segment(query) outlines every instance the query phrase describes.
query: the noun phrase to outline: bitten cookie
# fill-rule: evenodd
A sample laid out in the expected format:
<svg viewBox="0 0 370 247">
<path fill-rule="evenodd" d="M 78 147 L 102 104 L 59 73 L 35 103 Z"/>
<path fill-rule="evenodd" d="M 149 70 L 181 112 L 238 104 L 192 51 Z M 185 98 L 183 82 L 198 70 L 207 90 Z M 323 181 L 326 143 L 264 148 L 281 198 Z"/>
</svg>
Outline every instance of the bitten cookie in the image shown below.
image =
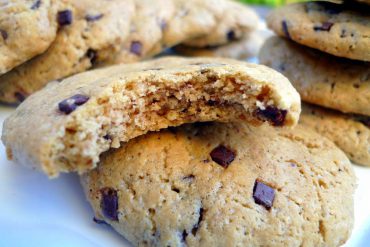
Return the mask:
<svg viewBox="0 0 370 247">
<path fill-rule="evenodd" d="M 305 104 L 300 119 L 300 124 L 310 127 L 322 135 L 333 141 L 336 145 L 344 151 L 352 161 L 360 165 L 370 166 L 370 117 L 366 117 L 343 114 L 316 106 Z"/>
<path fill-rule="evenodd" d="M 307 2 L 288 5 L 284 6 L 273 11 L 267 19 L 268 26 L 279 35 L 286 37 L 306 46 L 318 49 L 336 56 L 365 61 L 370 61 L 370 15 L 370 7 L 358 5 L 353 3 L 345 4 L 338 4 L 326 2 Z"/>
<path fill-rule="evenodd" d="M 257 56 L 259 50 L 263 43 L 264 39 L 256 32 L 252 32 L 245 37 L 239 40 L 236 40 L 224 45 L 204 48 L 197 48 L 191 47 L 184 45 L 179 45 L 174 48 L 175 52 L 181 55 L 193 57 L 205 56 L 206 57 L 223 57 L 236 59 L 243 60 L 248 58 Z"/>
<path fill-rule="evenodd" d="M 31 1 L 17 0 L 5 0 L 0 2 L 0 74 L 3 74 L 20 64 L 45 51 L 56 37 L 58 16 L 62 15 L 63 11 L 57 14 L 59 1 L 55 0 L 35 0 Z"/>
<path fill-rule="evenodd" d="M 97 219 L 105 221 L 126 238 L 135 246 L 211 246 L 337 246 L 344 244 L 349 237 L 353 226 L 353 195 L 355 187 L 355 177 L 349 160 L 333 143 L 315 133 L 298 126 L 293 130 L 275 130 L 266 126 L 257 128 L 241 124 L 212 124 L 200 127 L 188 126 L 148 134 L 132 140 L 117 150 L 111 151 L 103 155 L 98 167 L 82 177 L 82 184 L 87 197 L 93 208 Z"/>
<path fill-rule="evenodd" d="M 194 39 L 189 39 L 184 43 L 186 46 L 193 47 L 203 48 L 209 46 L 217 46 L 221 45 L 237 40 L 241 38 L 246 34 L 256 29 L 259 22 L 259 18 L 255 12 L 255 11 L 245 5 L 238 2 L 230 1 L 225 1 L 224 7 L 221 12 L 217 13 L 215 16 L 216 20 L 216 24 L 214 28 L 205 35 L 198 37 Z"/>
<path fill-rule="evenodd" d="M 259 59 L 261 63 L 271 67 L 279 71 L 289 78 L 293 85 L 299 92 L 303 100 L 315 104 L 338 110 L 347 113 L 355 113 L 370 116 L 370 64 L 367 62 L 362 62 L 334 57 L 315 50 L 304 47 L 282 38 L 272 37 L 263 45 L 260 51 Z"/>
<path fill-rule="evenodd" d="M 4 123 L 2 139 L 7 148 L 8 157 L 23 165 L 35 167 L 42 170 L 50 176 L 57 176 L 59 172 L 77 171 L 81 173 L 94 168 L 99 160 L 99 155 L 110 148 L 118 148 L 120 144 L 147 132 L 191 122 L 208 121 L 229 121 L 233 120 L 246 121 L 256 124 L 266 122 L 275 126 L 294 126 L 298 121 L 300 110 L 300 97 L 286 78 L 273 70 L 261 65 L 255 65 L 228 59 L 207 58 L 191 59 L 169 57 L 146 62 L 128 65 L 119 65 L 103 69 L 82 73 L 59 82 L 55 82 L 26 99 Z"/>
<path fill-rule="evenodd" d="M 30 94 L 45 86 L 49 81 L 63 78 L 70 75 L 87 70 L 95 64 L 105 60 L 120 49 L 121 45 L 128 35 L 130 31 L 130 22 L 135 9 L 132 0 L 114 0 L 108 1 L 82 0 L 74 0 L 70 1 L 66 1 L 66 5 L 60 15 L 60 27 L 57 37 L 46 52 L 17 67 L 0 77 L 0 101 L 12 103 L 21 101 Z"/>
</svg>

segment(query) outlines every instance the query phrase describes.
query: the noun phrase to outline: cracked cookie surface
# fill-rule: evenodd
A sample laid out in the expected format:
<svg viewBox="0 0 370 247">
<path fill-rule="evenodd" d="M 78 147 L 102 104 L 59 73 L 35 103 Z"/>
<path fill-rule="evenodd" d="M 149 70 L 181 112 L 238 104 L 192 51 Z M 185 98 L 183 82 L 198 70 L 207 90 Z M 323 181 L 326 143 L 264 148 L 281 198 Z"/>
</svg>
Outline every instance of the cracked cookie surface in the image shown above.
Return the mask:
<svg viewBox="0 0 370 247">
<path fill-rule="evenodd" d="M 276 37 L 271 37 L 263 46 L 260 51 L 259 58 L 260 62 L 279 71 L 283 74 L 288 77 L 291 82 L 300 94 L 303 101 L 319 105 L 338 110 L 345 113 L 355 113 L 370 116 L 370 63 L 350 60 L 336 57 L 311 49 L 304 47 L 282 38 Z"/>
<path fill-rule="evenodd" d="M 300 110 L 300 96 L 287 79 L 279 73 L 267 67 L 229 59 L 213 58 L 200 58 L 188 59 L 176 57 L 166 57 L 159 59 L 135 64 L 121 65 L 85 72 L 66 79 L 60 82 L 53 82 L 45 88 L 26 99 L 4 123 L 2 139 L 8 149 L 8 157 L 23 165 L 36 167 L 51 176 L 57 176 L 60 172 L 77 171 L 81 173 L 94 168 L 98 162 L 100 154 L 112 147 L 117 148 L 123 142 L 147 132 L 191 122 L 206 121 L 229 121 L 234 120 L 251 122 L 257 125 L 266 122 L 275 126 L 294 126 L 298 121 Z"/>
<path fill-rule="evenodd" d="M 268 126 L 256 127 L 240 123 L 229 124 L 213 123 L 204 123 L 184 126 L 155 133 L 149 133 L 130 141 L 117 150 L 112 150 L 104 154 L 98 168 L 86 174 L 81 179 L 86 195 L 94 210 L 96 219 L 105 221 L 136 246 L 340 246 L 348 239 L 353 225 L 353 196 L 355 185 L 355 179 L 351 164 L 345 155 L 331 142 L 315 133 L 298 126 L 294 130 L 274 129 Z"/>
<path fill-rule="evenodd" d="M 290 39 L 303 45 L 323 51 L 336 56 L 365 61 L 370 61 L 370 17 L 368 14 L 370 11 L 370 7 L 363 5 L 357 5 L 353 3 L 343 4 L 338 4 L 327 2 L 310 2 L 306 3 L 299 3 L 284 6 L 275 10 L 268 16 L 267 21 L 269 27 L 279 35 Z"/>
</svg>

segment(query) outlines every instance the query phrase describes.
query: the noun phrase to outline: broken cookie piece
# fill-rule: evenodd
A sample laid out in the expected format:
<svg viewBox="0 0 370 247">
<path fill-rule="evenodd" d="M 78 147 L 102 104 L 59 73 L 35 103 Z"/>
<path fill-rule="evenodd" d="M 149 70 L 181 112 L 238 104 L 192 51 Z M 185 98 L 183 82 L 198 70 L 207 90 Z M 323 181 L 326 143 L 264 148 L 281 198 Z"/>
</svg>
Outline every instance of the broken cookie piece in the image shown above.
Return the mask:
<svg viewBox="0 0 370 247">
<path fill-rule="evenodd" d="M 300 97 L 287 79 L 280 74 L 266 67 L 228 59 L 203 58 L 189 59 L 171 57 L 128 65 L 120 65 L 84 73 L 54 83 L 25 100 L 18 108 L 4 123 L 2 139 L 11 157 L 18 163 L 40 169 L 50 176 L 55 177 L 61 172 L 75 171 L 82 173 L 94 168 L 99 160 L 99 155 L 111 148 L 118 148 L 121 142 L 126 142 L 149 131 L 157 131 L 161 129 L 186 123 L 212 121 L 244 121 L 258 125 L 266 122 L 275 126 L 293 126 L 297 123 L 300 112 Z"/>
</svg>

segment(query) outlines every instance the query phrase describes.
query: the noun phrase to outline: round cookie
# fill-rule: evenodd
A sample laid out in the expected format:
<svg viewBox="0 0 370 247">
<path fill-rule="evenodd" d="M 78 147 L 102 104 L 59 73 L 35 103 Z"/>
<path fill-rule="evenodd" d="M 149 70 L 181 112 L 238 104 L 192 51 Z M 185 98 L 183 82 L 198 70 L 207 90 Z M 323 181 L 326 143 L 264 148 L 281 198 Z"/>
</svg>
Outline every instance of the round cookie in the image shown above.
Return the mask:
<svg viewBox="0 0 370 247">
<path fill-rule="evenodd" d="M 58 24 L 57 21 L 57 14 L 59 1 L 55 0 L 35 0 L 31 1 L 17 0 L 0 1 L 0 75 L 5 73 L 18 65 L 43 52 L 47 49 L 55 38 Z"/>
<path fill-rule="evenodd" d="M 369 17 L 370 8 L 365 5 L 347 4 L 338 4 L 326 2 L 309 2 L 305 3 L 298 3 L 284 6 L 273 11 L 267 19 L 268 26 L 279 35 L 286 37 L 306 46 L 312 47 L 336 56 L 365 61 L 370 61 L 370 15 Z"/>
<path fill-rule="evenodd" d="M 181 55 L 193 57 L 197 57 L 201 56 L 206 57 L 223 57 L 236 59 L 240 60 L 244 60 L 258 55 L 258 52 L 264 41 L 266 35 L 259 31 L 254 31 L 247 34 L 246 36 L 239 40 L 236 40 L 224 45 L 204 48 L 197 48 L 189 47 L 185 45 L 179 45 L 174 48 L 175 52 Z"/>
<path fill-rule="evenodd" d="M 63 11 L 65 20 L 70 22 L 70 24 L 62 26 L 59 30 L 56 38 L 47 51 L 8 72 L 0 77 L 0 100 L 4 102 L 12 103 L 21 101 L 30 94 L 45 86 L 49 81 L 63 78 L 72 74 L 84 71 L 96 64 L 109 58 L 111 55 L 119 50 L 122 43 L 129 35 L 131 18 L 134 13 L 134 5 L 132 0 L 123 1 L 119 0 L 104 1 L 86 0 L 75 0 L 71 1 L 67 1 Z"/>
<path fill-rule="evenodd" d="M 163 50 L 162 44 L 163 34 L 167 25 L 176 13 L 175 5 L 175 1 L 171 0 L 158 0 L 154 5 L 152 0 L 135 0 L 135 15 L 131 22 L 130 33 L 123 43 L 122 43 L 120 51 L 114 54 L 110 54 L 102 64 L 104 65 L 135 62 L 151 55 L 155 55 Z M 160 44 L 160 49 L 153 54 L 153 50 Z"/>
<path fill-rule="evenodd" d="M 211 124 L 200 126 L 184 126 L 176 129 L 164 130 L 159 133 L 151 133 L 132 140 L 119 149 L 104 154 L 98 167 L 82 177 L 81 181 L 86 195 L 94 210 L 96 219 L 105 221 L 126 238 L 135 246 L 331 246 L 341 246 L 349 238 L 353 224 L 353 195 L 355 187 L 355 177 L 349 160 L 333 143 L 313 132 L 307 131 L 299 126 L 293 130 L 275 130 L 264 126 L 257 129 L 244 124 Z"/>
<path fill-rule="evenodd" d="M 294 126 L 298 121 L 300 110 L 300 96 L 286 78 L 277 72 L 267 67 L 224 58 L 198 58 L 188 59 L 177 57 L 166 57 L 159 59 L 135 64 L 119 65 L 78 74 L 59 82 L 53 82 L 43 89 L 27 98 L 4 123 L 2 139 L 7 149 L 8 157 L 23 165 L 37 168 L 50 176 L 56 176 L 61 172 L 77 171 L 81 173 L 94 168 L 99 160 L 99 155 L 111 148 L 118 148 L 120 144 L 149 131 L 154 131 L 171 126 L 176 126 L 186 123 L 206 121 L 246 121 L 257 125 L 267 122 L 274 126 Z"/>
<path fill-rule="evenodd" d="M 359 165 L 370 166 L 370 117 L 365 117 L 348 115 L 316 106 L 304 104 L 300 118 L 300 124 L 311 128 L 334 142 L 338 147 L 342 149 L 351 160 Z"/>
<path fill-rule="evenodd" d="M 230 1 L 226 1 L 223 11 L 216 15 L 217 25 L 206 35 L 193 39 L 189 39 L 182 44 L 191 47 L 203 48 L 209 46 L 217 46 L 229 43 L 229 42 L 237 40 L 243 37 L 245 34 L 255 30 L 259 22 L 259 18 L 254 10 L 245 5 L 238 2 Z"/>
<path fill-rule="evenodd" d="M 293 85 L 299 92 L 303 100 L 315 104 L 338 110 L 345 113 L 355 113 L 370 116 L 370 63 L 344 59 L 328 55 L 318 51 L 301 46 L 295 43 L 279 37 L 271 37 L 263 46 L 260 51 L 259 62 L 279 71 L 289 78 Z"/>
</svg>

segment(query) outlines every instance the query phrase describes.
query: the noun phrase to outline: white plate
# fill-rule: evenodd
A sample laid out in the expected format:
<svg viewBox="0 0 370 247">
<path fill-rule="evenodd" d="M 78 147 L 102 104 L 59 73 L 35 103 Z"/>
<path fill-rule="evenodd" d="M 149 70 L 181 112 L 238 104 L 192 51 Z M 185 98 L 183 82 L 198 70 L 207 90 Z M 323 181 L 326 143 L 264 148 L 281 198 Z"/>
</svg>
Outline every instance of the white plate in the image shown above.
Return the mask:
<svg viewBox="0 0 370 247">
<path fill-rule="evenodd" d="M 130 246 L 128 242 L 106 225 L 98 225 L 92 221 L 93 213 L 85 199 L 76 175 L 70 174 L 63 175 L 57 179 L 50 180 L 41 173 L 21 167 L 6 160 L 4 146 L 0 143 L 0 246 L 34 247 L 67 246 L 102 246 L 118 247 Z M 355 227 L 351 238 L 345 246 L 369 246 L 370 240 L 370 168 L 355 166 L 355 171 L 357 175 L 359 184 L 355 197 Z M 11 113 L 14 109 L 0 106 L 0 131 L 5 117 Z"/>
</svg>

